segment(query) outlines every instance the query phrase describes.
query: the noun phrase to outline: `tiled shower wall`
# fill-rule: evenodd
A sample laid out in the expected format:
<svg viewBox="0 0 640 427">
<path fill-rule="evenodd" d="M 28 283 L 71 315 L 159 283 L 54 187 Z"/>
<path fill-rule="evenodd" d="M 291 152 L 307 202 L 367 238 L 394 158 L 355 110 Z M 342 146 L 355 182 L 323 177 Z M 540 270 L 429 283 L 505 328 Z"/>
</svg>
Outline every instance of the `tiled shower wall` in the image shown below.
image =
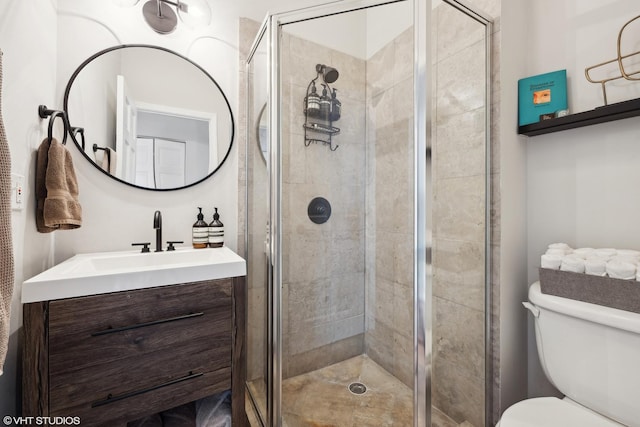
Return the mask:
<svg viewBox="0 0 640 427">
<path fill-rule="evenodd" d="M 281 72 L 283 87 L 282 191 L 283 277 L 283 374 L 285 378 L 317 369 L 362 353 L 364 348 L 365 203 L 365 86 L 363 78 L 365 74 L 365 61 L 288 34 L 285 28 L 282 44 Z M 313 143 L 305 148 L 303 102 L 309 82 L 316 77 L 315 64 L 327 64 L 339 70 L 340 77 L 332 86 L 338 89 L 338 97 L 342 103 L 342 118 L 333 124 L 341 129 L 341 133 L 334 137 L 334 145 L 340 145 L 336 151 L 331 151 L 327 145 Z M 331 203 L 332 211 L 330 219 L 325 224 L 314 224 L 307 216 L 308 203 L 315 197 L 323 197 Z M 323 89 L 317 82 L 319 93 Z M 313 137 L 326 138 L 326 134 Z"/>
<path fill-rule="evenodd" d="M 413 384 L 413 159 L 413 28 L 409 28 L 373 55 L 367 62 L 367 210 L 366 214 L 367 250 L 367 273 L 366 352 L 376 362 L 411 388 Z"/>
<path fill-rule="evenodd" d="M 435 104 L 435 125 L 433 130 L 434 248 L 434 276 L 433 299 L 434 316 L 433 357 L 433 405 L 459 423 L 467 421 L 476 426 L 484 426 L 485 380 L 485 273 L 486 185 L 486 121 L 485 83 L 486 73 L 485 27 L 452 7 L 443 4 L 433 10 L 435 52 L 433 61 Z"/>
</svg>

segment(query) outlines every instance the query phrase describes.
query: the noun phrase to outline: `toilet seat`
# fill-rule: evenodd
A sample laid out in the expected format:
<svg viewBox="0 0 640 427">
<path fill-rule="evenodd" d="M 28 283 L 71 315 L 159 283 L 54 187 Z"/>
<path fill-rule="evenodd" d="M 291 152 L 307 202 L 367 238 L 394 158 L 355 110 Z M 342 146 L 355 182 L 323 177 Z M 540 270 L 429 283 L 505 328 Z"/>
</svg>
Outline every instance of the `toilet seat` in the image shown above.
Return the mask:
<svg viewBox="0 0 640 427">
<path fill-rule="evenodd" d="M 596 413 L 573 402 L 552 397 L 543 397 L 524 400 L 513 405 L 505 411 L 498 425 L 500 427 L 616 427 L 624 426 Z"/>
</svg>

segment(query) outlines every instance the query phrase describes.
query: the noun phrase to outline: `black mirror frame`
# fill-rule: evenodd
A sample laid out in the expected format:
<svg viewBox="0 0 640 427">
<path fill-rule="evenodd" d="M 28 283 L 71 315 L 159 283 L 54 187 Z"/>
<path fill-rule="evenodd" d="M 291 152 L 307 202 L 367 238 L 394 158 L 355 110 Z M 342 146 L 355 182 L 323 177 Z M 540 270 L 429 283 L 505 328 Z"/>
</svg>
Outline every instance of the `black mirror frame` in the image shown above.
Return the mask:
<svg viewBox="0 0 640 427">
<path fill-rule="evenodd" d="M 158 46 L 143 44 L 123 44 L 104 49 L 92 55 L 83 62 L 74 72 L 70 78 L 65 89 L 64 95 L 63 108 L 69 122 L 68 100 L 70 91 L 73 83 L 79 74 L 87 65 L 100 56 L 112 51 L 132 47 L 138 47 L 149 48 L 167 52 L 176 56 L 192 64 L 207 76 L 218 89 L 224 100 L 229 111 L 231 129 L 229 147 L 223 159 L 213 171 L 197 181 L 181 187 L 169 188 L 153 188 L 143 187 L 123 180 L 109 173 L 103 169 L 90 158 L 79 143 L 74 132 L 70 132 L 70 136 L 76 146 L 85 158 L 97 169 L 112 179 L 120 182 L 132 187 L 145 190 L 156 191 L 173 191 L 188 188 L 197 185 L 210 177 L 218 171 L 227 159 L 232 149 L 235 136 L 235 122 L 233 112 L 227 97 L 219 85 L 211 75 L 198 64 L 186 57 L 176 52 L 166 48 Z"/>
</svg>

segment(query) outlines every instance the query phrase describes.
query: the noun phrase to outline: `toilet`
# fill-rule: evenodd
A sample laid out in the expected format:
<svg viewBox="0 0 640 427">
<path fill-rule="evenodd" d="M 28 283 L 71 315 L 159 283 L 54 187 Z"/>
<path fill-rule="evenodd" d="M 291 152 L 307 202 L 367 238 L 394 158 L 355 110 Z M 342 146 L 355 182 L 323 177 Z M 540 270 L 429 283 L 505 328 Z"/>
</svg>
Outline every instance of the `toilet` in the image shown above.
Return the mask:
<svg viewBox="0 0 640 427">
<path fill-rule="evenodd" d="M 552 397 L 532 398 L 514 404 L 505 411 L 496 427 L 640 427 L 640 314 L 541 293 L 539 281 L 530 286 L 528 297 L 530 302 L 523 303 L 534 316 L 537 348 L 541 364 L 546 376 L 557 389 L 566 396 L 562 399 Z"/>
</svg>

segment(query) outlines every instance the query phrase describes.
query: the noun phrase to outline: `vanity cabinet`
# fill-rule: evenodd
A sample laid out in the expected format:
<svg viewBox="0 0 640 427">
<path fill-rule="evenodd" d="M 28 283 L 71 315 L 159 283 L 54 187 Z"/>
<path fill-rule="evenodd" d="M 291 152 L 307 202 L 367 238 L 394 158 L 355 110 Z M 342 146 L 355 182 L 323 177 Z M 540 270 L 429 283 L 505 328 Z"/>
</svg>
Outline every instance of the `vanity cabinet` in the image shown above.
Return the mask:
<svg viewBox="0 0 640 427">
<path fill-rule="evenodd" d="M 231 278 L 24 304 L 23 411 L 23 416 L 80 417 L 81 426 L 125 426 L 127 422 L 190 402 L 228 389 L 232 389 L 233 427 L 247 425 L 244 409 L 245 359 L 245 277 Z"/>
</svg>

